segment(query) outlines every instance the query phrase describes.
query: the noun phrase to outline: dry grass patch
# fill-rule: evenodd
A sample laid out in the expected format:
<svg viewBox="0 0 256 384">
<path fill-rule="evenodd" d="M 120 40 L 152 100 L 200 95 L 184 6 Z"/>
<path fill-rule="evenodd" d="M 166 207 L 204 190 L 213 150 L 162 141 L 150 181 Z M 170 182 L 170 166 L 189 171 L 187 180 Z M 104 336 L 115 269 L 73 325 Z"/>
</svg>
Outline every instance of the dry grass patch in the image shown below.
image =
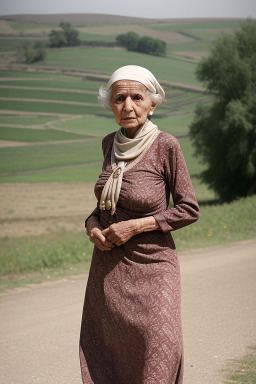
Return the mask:
<svg viewBox="0 0 256 384">
<path fill-rule="evenodd" d="M 16 35 L 19 33 L 13 29 L 9 24 L 8 22 L 4 20 L 0 20 L 0 33 L 3 34 L 11 34 Z"/>
<path fill-rule="evenodd" d="M 93 183 L 64 184 L 62 183 L 38 183 L 36 184 L 16 183 L 1 184 L 0 191 L 0 210 L 1 214 L 0 227 L 0 237 L 16 237 L 30 235 L 38 235 L 43 233 L 47 233 L 61 229 L 72 230 L 77 230 L 83 226 L 84 218 L 96 207 L 96 200 L 93 193 L 94 187 Z"/>
<path fill-rule="evenodd" d="M 4 140 L 0 140 L 0 148 L 13 147 L 28 145 L 30 144 L 26 142 L 11 141 L 5 140 Z"/>
</svg>

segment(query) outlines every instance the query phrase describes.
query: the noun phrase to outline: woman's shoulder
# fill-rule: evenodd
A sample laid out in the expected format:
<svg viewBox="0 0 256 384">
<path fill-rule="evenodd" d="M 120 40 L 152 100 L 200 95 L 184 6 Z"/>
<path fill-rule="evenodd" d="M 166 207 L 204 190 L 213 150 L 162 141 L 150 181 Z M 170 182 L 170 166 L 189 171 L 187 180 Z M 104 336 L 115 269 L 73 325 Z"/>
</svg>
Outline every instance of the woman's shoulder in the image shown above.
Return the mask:
<svg viewBox="0 0 256 384">
<path fill-rule="evenodd" d="M 163 148 L 175 149 L 180 148 L 180 146 L 179 142 L 175 136 L 171 135 L 171 134 L 160 130 L 160 132 L 158 136 L 158 141 L 162 148 L 165 147 Z"/>
<path fill-rule="evenodd" d="M 110 145 L 112 145 L 116 132 L 117 131 L 113 132 L 105 136 L 102 141 L 102 146 L 103 150 L 107 148 Z"/>
</svg>

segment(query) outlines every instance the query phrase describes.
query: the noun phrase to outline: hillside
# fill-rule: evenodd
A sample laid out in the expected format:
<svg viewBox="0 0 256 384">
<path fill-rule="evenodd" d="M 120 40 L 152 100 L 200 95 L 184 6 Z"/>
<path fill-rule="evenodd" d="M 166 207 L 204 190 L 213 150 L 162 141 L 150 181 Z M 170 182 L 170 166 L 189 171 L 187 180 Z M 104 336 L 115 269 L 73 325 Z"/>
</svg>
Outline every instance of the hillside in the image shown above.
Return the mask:
<svg viewBox="0 0 256 384">
<path fill-rule="evenodd" d="M 0 16 L 0 19 L 9 21 L 13 21 L 25 23 L 29 23 L 48 24 L 57 25 L 62 21 L 69 22 L 75 26 L 84 25 L 95 25 L 102 24 L 106 25 L 121 24 L 129 24 L 158 23 L 162 21 L 159 19 L 151 19 L 123 16 L 116 15 L 98 14 L 26 14 L 22 15 L 8 15 Z"/>
<path fill-rule="evenodd" d="M 34 14 L 12 15 L 4 15 L 0 16 L 0 20 L 13 21 L 25 23 L 29 23 L 48 24 L 57 25 L 62 21 L 69 22 L 75 26 L 84 25 L 95 25 L 102 24 L 107 25 L 140 24 L 146 24 L 150 23 L 154 24 L 165 23 L 171 24 L 190 23 L 191 21 L 196 22 L 209 22 L 218 20 L 222 21 L 235 20 L 240 21 L 243 19 L 239 19 L 221 18 L 220 19 L 214 18 L 204 18 L 182 19 L 156 19 L 136 17 L 132 17 L 119 15 L 99 14 L 91 14 L 85 13 L 87 14 Z"/>
</svg>

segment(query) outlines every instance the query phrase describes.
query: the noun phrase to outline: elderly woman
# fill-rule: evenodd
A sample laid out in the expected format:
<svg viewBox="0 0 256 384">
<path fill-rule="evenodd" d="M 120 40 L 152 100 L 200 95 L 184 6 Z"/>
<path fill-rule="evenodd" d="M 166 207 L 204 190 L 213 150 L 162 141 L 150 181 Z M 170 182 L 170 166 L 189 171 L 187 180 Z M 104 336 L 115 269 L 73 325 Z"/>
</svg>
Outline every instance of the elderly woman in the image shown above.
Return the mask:
<svg viewBox="0 0 256 384">
<path fill-rule="evenodd" d="M 183 350 L 180 303 L 180 271 L 175 246 L 170 232 L 195 222 L 199 216 L 199 209 L 181 149 L 177 140 L 171 135 L 161 131 L 150 120 L 154 110 L 164 98 L 164 91 L 152 73 L 146 69 L 138 66 L 125 66 L 114 72 L 105 89 L 100 89 L 100 98 L 106 105 L 110 105 L 120 129 L 108 135 L 102 141 L 104 159 L 101 173 L 95 187 L 95 194 L 98 201 L 97 207 L 86 220 L 85 225 L 91 242 L 95 243 L 85 297 L 80 340 L 80 358 L 83 383 L 112 384 L 181 384 L 183 373 Z M 174 206 L 168 209 L 171 194 Z"/>
</svg>

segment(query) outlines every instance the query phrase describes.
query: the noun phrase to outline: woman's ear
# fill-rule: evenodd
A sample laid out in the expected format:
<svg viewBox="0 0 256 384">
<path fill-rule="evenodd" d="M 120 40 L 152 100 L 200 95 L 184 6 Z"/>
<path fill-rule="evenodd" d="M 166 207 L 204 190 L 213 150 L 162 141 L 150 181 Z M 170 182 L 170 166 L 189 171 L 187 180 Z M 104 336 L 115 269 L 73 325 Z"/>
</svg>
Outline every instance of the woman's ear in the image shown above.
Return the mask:
<svg viewBox="0 0 256 384">
<path fill-rule="evenodd" d="M 158 104 L 159 103 L 157 103 L 153 101 L 152 101 L 149 113 L 149 115 L 153 115 L 153 113 Z"/>
</svg>

